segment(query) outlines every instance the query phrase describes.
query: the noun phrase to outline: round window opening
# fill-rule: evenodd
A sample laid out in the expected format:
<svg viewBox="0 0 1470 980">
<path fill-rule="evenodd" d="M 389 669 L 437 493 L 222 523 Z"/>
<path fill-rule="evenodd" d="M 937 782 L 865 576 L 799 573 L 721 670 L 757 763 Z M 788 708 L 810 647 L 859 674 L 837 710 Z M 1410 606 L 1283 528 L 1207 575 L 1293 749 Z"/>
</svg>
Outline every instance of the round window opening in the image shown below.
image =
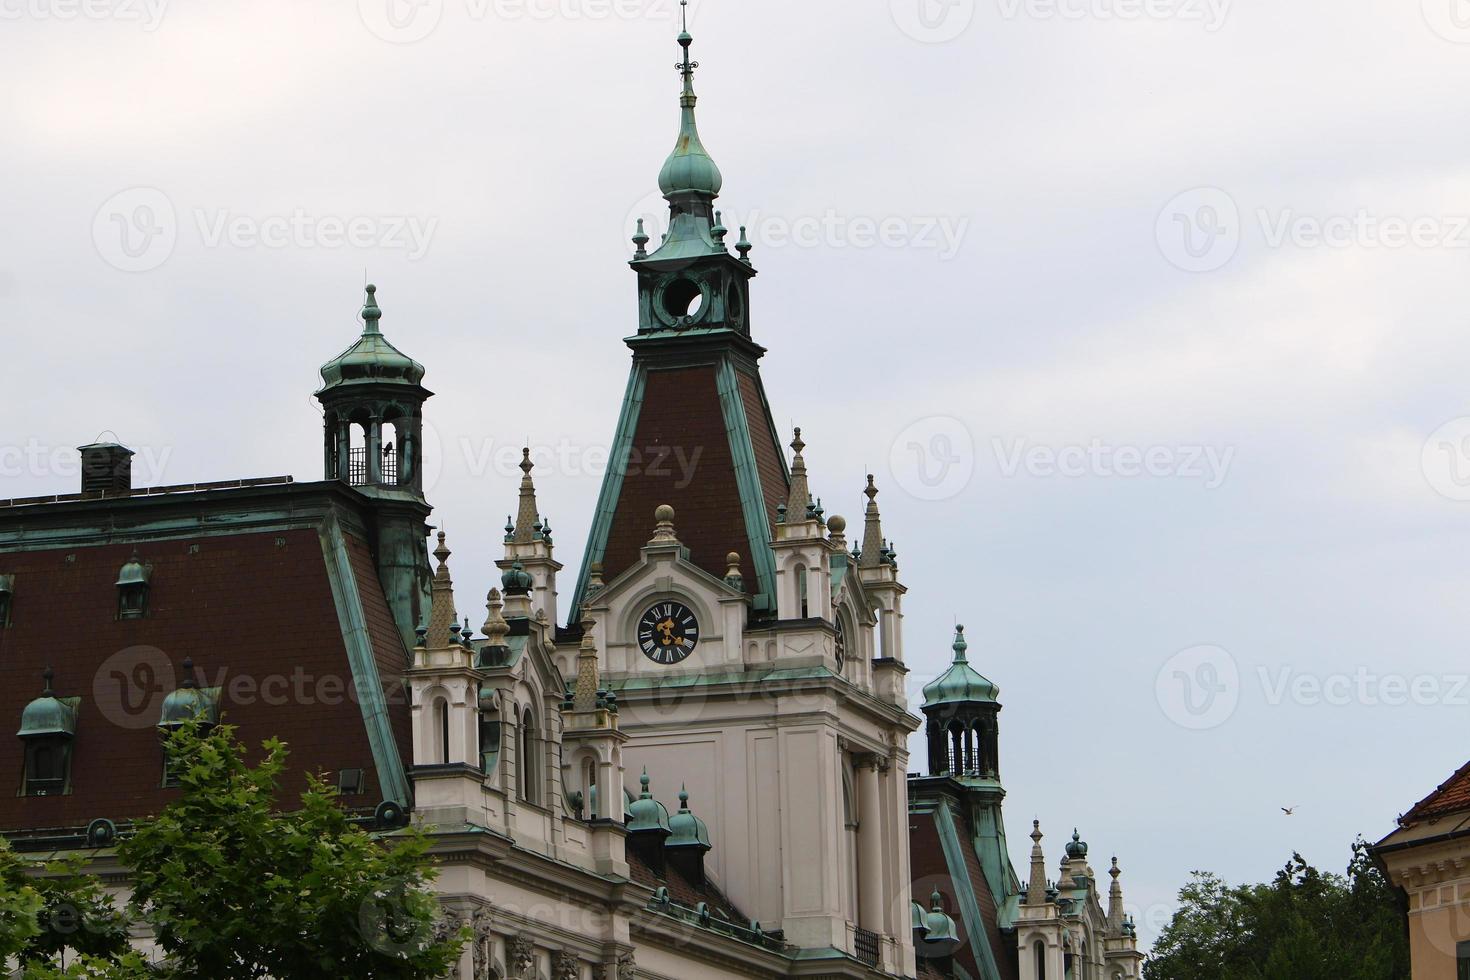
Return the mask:
<svg viewBox="0 0 1470 980">
<path fill-rule="evenodd" d="M 663 296 L 663 305 L 669 316 L 676 320 L 687 318 L 691 319 L 698 315 L 703 305 L 703 293 L 698 284 L 689 279 L 679 279 L 672 282 L 665 288 Z"/>
</svg>

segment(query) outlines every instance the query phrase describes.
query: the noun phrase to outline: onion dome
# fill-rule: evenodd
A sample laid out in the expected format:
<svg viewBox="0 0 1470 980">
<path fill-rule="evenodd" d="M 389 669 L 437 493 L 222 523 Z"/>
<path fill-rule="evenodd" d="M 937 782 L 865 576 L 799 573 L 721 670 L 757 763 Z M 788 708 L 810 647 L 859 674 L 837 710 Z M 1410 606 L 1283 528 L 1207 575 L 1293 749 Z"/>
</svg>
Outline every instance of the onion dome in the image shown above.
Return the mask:
<svg viewBox="0 0 1470 980">
<path fill-rule="evenodd" d="M 188 721 L 197 719 L 210 727 L 218 723 L 218 705 L 214 698 L 196 686 L 193 661 L 187 658 L 183 663 L 184 677 L 179 688 L 169 694 L 164 700 L 159 723 L 160 727 L 175 728 Z"/>
<path fill-rule="evenodd" d="M 669 818 L 670 836 L 664 846 L 672 848 L 698 848 L 706 852 L 711 849 L 710 837 L 705 822 L 693 814 L 688 805 L 689 795 L 686 787 L 681 787 L 679 798 L 681 806 L 678 812 Z"/>
<path fill-rule="evenodd" d="M 671 832 L 669 815 L 664 805 L 653 797 L 650 791 L 650 779 L 645 766 L 640 781 L 642 789 L 640 796 L 628 806 L 629 821 L 627 828 L 630 833 L 645 831 L 660 831 L 667 835 Z"/>
<path fill-rule="evenodd" d="M 532 576 L 525 570 L 523 565 L 520 561 L 516 561 L 502 574 L 502 584 L 506 595 L 525 595 L 529 593 L 533 584 Z"/>
<path fill-rule="evenodd" d="M 683 91 L 680 99 L 681 123 L 676 145 L 664 164 L 659 175 L 659 188 L 666 198 L 687 194 L 699 194 L 712 199 L 718 195 L 722 187 L 723 179 L 720 170 L 702 144 L 696 125 L 695 108 L 697 101 L 693 85 L 693 73 L 698 64 L 690 59 L 690 50 L 693 39 L 687 30 L 686 24 L 677 41 L 683 50 L 683 59 L 678 67 L 683 77 Z M 687 11 L 687 1 L 683 5 Z"/>
<path fill-rule="evenodd" d="M 1080 835 L 1078 831 L 1074 829 L 1074 833 L 1071 840 L 1066 846 L 1065 850 L 1068 858 L 1075 860 L 1086 859 L 1089 849 L 1088 844 L 1080 839 Z"/>
<path fill-rule="evenodd" d="M 939 958 L 951 955 L 962 943 L 954 920 L 944 912 L 941 894 L 936 890 L 931 897 L 931 910 L 923 915 L 923 929 L 922 936 L 916 943 L 916 951 L 925 958 Z M 914 902 L 915 912 L 920 911 L 919 906 Z"/>
<path fill-rule="evenodd" d="M 377 383 L 419 385 L 425 374 L 425 368 L 390 344 L 378 328 L 382 313 L 375 300 L 376 286 L 369 284 L 366 288 L 367 297 L 362 312 L 364 328 L 360 338 L 344 352 L 321 367 L 320 371 L 324 384 L 322 392 L 346 385 Z"/>
<path fill-rule="evenodd" d="M 20 728 L 17 734 L 21 737 L 60 736 L 74 736 L 76 727 L 76 709 L 72 704 L 55 697 L 52 687 L 53 671 L 48 666 L 43 673 L 45 683 L 42 696 L 32 701 L 23 709 Z"/>
<path fill-rule="evenodd" d="M 964 637 L 964 625 L 957 625 L 953 646 L 954 658 L 951 666 L 938 678 L 923 688 L 925 707 L 955 703 L 992 702 L 998 701 L 999 687 L 970 667 L 966 658 L 967 643 Z"/>
<path fill-rule="evenodd" d="M 137 586 L 146 585 L 149 580 L 149 569 L 141 563 L 135 551 L 130 559 L 121 567 L 118 578 L 115 584 L 119 587 Z"/>
</svg>

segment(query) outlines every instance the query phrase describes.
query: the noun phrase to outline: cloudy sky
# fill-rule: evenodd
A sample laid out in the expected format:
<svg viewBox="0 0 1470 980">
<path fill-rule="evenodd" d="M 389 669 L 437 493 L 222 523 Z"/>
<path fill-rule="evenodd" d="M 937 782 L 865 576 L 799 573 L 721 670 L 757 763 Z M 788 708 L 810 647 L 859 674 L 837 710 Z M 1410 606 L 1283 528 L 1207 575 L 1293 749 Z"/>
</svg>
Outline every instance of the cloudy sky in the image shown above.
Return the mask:
<svg viewBox="0 0 1470 980">
<path fill-rule="evenodd" d="M 1117 852 L 1145 936 L 1154 935 L 1191 868 L 1260 881 L 1296 851 L 1339 870 L 1355 835 L 1383 836 L 1397 815 L 1470 757 L 1470 610 L 1470 130 L 1470 7 L 1461 0 L 802 0 L 700 0 L 693 13 L 703 138 L 725 173 L 726 224 L 748 223 L 759 270 L 751 313 L 778 422 L 803 426 L 814 485 L 829 512 L 860 516 L 862 473 L 874 470 L 907 585 L 907 645 L 916 689 L 944 665 L 955 620 L 967 623 L 973 661 L 1003 688 L 1002 747 L 1014 861 L 1023 866 L 1032 815 L 1049 831 L 1049 863 L 1076 824 L 1100 868 Z M 315 367 L 352 341 L 365 274 L 378 283 L 388 337 L 429 367 L 437 517 L 449 529 L 467 612 L 490 583 L 523 440 L 538 448 L 541 502 L 575 571 L 626 376 L 635 300 L 627 237 L 635 216 L 656 211 L 655 176 L 676 131 L 676 4 L 665 0 L 0 0 L 0 165 L 3 497 L 72 490 L 76 447 L 108 430 L 139 451 L 140 483 L 320 473 Z"/>
</svg>

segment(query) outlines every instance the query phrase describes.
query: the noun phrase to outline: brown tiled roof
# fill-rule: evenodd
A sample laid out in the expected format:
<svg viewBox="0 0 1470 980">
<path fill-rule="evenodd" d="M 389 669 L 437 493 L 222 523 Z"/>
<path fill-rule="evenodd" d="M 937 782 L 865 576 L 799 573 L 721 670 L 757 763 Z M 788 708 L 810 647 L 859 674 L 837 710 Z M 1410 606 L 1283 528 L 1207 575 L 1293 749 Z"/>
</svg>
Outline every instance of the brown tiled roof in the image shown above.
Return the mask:
<svg viewBox="0 0 1470 980">
<path fill-rule="evenodd" d="M 653 534 L 655 509 L 666 502 L 676 509 L 676 531 L 694 563 L 720 578 L 726 573 L 725 556 L 733 551 L 747 557 L 750 550 L 713 365 L 649 371 L 633 444 L 633 454 L 610 529 L 603 562 L 604 576 L 609 581 L 634 564 Z"/>
<path fill-rule="evenodd" d="M 16 576 L 11 626 L 0 630 L 0 724 L 17 730 L 24 706 L 41 692 L 42 668 L 53 667 L 57 695 L 81 697 L 69 794 L 47 797 L 20 797 L 23 749 L 19 738 L 0 732 L 0 771 L 10 786 L 0 786 L 0 831 L 81 827 L 97 817 L 122 822 L 155 813 L 176 795 L 161 787 L 162 757 L 156 723 L 162 699 L 177 683 L 185 657 L 193 658 L 201 686 L 220 687 L 223 715 L 249 747 L 275 735 L 289 743 L 292 771 L 334 772 L 346 768 L 367 770 L 365 796 L 346 799 L 370 807 L 383 798 L 345 646 L 320 539 L 316 530 L 296 529 L 146 541 L 136 544 L 137 557 L 152 568 L 146 618 L 118 621 L 117 573 L 135 550 L 133 543 L 0 553 L 0 572 Z M 402 641 L 391 620 L 367 545 L 348 534 L 348 549 L 382 682 L 395 688 L 405 665 Z M 390 697 L 387 712 L 406 763 L 411 715 L 405 697 Z M 286 784 L 293 800 L 303 783 L 294 775 Z"/>
<path fill-rule="evenodd" d="M 915 900 L 927 906 L 930 893 L 937 888 L 943 897 L 946 911 L 954 921 L 963 944 L 954 955 L 954 960 L 973 976 L 981 976 L 974 941 L 988 943 L 1004 980 L 1016 980 L 1019 974 L 1014 943 L 1001 933 L 998 922 L 997 904 L 973 844 L 973 835 L 962 815 L 951 810 L 956 821 L 967 875 L 973 889 L 980 912 L 985 934 L 980 937 L 972 937 L 958 907 L 954 882 L 958 869 L 951 869 L 945 857 L 934 812 L 914 812 L 910 818 L 910 847 Z"/>
<path fill-rule="evenodd" d="M 1462 810 L 1470 810 L 1470 761 L 1406 813 L 1399 821 L 1403 825 Z"/>
<path fill-rule="evenodd" d="M 720 890 L 707 880 L 701 885 L 694 884 L 671 865 L 667 864 L 661 877 L 636 853 L 636 848 L 628 847 L 627 854 L 632 880 L 649 888 L 668 887 L 671 900 L 692 909 L 702 902 L 707 904 L 711 914 L 722 913 L 726 920 L 741 926 L 749 925 L 750 919 L 742 914 L 723 894 Z"/>
<path fill-rule="evenodd" d="M 762 393 L 760 380 L 754 375 L 740 370 L 736 375 L 745 412 L 765 504 L 767 522 L 774 537 L 774 523 L 778 507 L 787 500 L 790 489 L 782 450 L 772 434 L 770 414 Z"/>
</svg>

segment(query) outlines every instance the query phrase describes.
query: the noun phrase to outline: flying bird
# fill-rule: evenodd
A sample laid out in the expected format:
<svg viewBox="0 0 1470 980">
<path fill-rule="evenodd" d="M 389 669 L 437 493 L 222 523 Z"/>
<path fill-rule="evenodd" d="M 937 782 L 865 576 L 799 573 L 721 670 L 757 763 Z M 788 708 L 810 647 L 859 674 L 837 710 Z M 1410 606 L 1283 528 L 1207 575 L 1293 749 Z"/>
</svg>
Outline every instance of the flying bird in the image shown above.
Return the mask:
<svg viewBox="0 0 1470 980">
<path fill-rule="evenodd" d="M 1281 807 L 1283 814 L 1287 816 L 1293 816 L 1297 808 L 1295 805 L 1291 807 Z"/>
</svg>

